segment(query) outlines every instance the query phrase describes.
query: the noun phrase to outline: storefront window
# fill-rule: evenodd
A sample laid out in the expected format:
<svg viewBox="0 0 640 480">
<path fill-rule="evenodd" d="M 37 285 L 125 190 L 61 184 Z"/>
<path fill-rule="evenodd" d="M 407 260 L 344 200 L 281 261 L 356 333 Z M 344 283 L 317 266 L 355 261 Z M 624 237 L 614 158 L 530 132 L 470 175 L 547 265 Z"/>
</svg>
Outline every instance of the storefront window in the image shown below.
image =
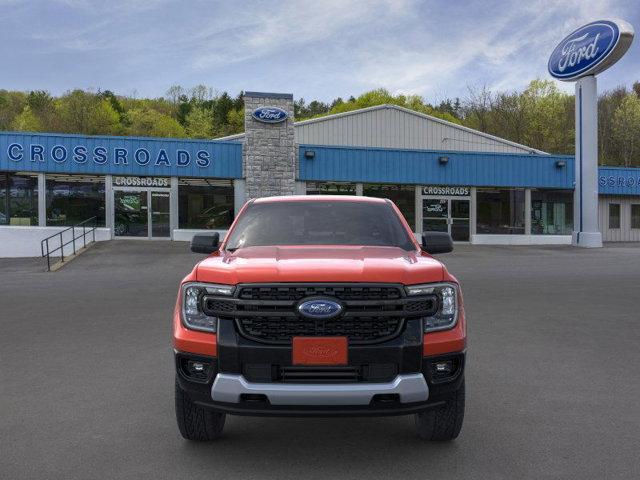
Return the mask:
<svg viewBox="0 0 640 480">
<path fill-rule="evenodd" d="M 570 235 L 573 229 L 573 192 L 568 190 L 532 190 L 531 195 L 531 234 Z"/>
<path fill-rule="evenodd" d="M 524 234 L 524 189 L 477 189 L 477 234 Z"/>
<path fill-rule="evenodd" d="M 640 204 L 631 204 L 631 228 L 634 229 L 640 229 Z"/>
<path fill-rule="evenodd" d="M 609 206 L 609 229 L 620 229 L 620 204 L 615 203 L 611 203 Z"/>
<path fill-rule="evenodd" d="M 38 226 L 38 186 L 37 175 L 33 174 L 0 172 L 0 224 L 18 226 Z"/>
<path fill-rule="evenodd" d="M 105 180 L 103 176 L 57 175 L 46 175 L 46 225 L 51 226 L 72 226 L 95 217 L 97 226 L 105 226 Z"/>
<path fill-rule="evenodd" d="M 307 195 L 356 195 L 356 187 L 355 183 L 325 182 L 307 182 L 306 189 Z"/>
<path fill-rule="evenodd" d="M 412 230 L 415 231 L 415 187 L 412 185 L 398 185 L 376 184 L 363 184 L 363 195 L 366 196 L 380 198 L 388 198 L 396 204 L 407 221 Z"/>
<path fill-rule="evenodd" d="M 179 228 L 188 229 L 225 229 L 229 228 L 234 218 L 234 188 L 231 180 L 196 179 L 180 178 L 178 190 L 179 204 Z"/>
</svg>

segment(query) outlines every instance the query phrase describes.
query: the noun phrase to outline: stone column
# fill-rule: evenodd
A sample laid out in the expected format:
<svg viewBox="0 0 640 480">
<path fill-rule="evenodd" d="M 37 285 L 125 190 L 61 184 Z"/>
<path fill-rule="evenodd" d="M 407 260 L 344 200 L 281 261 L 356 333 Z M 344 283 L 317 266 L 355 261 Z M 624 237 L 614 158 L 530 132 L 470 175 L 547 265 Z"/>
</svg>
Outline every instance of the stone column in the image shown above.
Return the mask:
<svg viewBox="0 0 640 480">
<path fill-rule="evenodd" d="M 251 92 L 245 92 L 244 100 L 245 106 L 245 141 L 243 151 L 243 174 L 245 178 L 246 200 L 260 197 L 282 195 L 294 195 L 296 191 L 296 177 L 298 160 L 294 137 L 294 127 L 293 94 L 286 94 Z M 253 112 L 259 107 L 276 107 L 286 111 L 288 115 L 286 120 L 276 123 L 264 123 L 253 118 Z"/>
</svg>

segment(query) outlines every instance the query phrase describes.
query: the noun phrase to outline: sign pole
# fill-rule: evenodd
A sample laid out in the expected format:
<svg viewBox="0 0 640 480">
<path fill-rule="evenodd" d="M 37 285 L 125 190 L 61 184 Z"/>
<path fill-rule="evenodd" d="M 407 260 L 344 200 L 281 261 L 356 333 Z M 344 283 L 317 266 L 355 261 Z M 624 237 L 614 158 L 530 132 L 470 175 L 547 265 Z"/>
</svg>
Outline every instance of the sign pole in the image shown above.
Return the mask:
<svg viewBox="0 0 640 480">
<path fill-rule="evenodd" d="M 602 247 L 602 236 L 598 228 L 598 157 L 597 80 L 593 74 L 577 79 L 575 86 L 575 123 L 576 127 L 575 150 L 576 154 L 575 169 L 574 214 L 574 229 L 572 237 L 572 245 L 590 248 Z"/>
<path fill-rule="evenodd" d="M 622 20 L 605 20 L 595 21 L 580 27 L 563 39 L 552 52 L 548 62 L 548 72 L 556 79 L 575 82 L 575 178 L 574 201 L 574 230 L 572 236 L 572 245 L 590 248 L 602 247 L 602 237 L 598 227 L 598 157 L 597 84 L 596 75 L 615 64 L 625 53 L 633 42 L 634 30 L 629 23 Z"/>
</svg>

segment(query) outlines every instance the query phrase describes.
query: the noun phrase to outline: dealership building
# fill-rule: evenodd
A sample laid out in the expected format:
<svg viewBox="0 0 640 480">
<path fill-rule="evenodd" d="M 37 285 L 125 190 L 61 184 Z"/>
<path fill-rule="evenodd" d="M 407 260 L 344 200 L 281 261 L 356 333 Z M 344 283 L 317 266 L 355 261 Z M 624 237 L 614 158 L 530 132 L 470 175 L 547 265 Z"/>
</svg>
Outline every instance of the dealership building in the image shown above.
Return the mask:
<svg viewBox="0 0 640 480">
<path fill-rule="evenodd" d="M 581 222 L 581 211 L 574 212 L 574 157 L 550 154 L 398 106 L 384 105 L 297 122 L 293 118 L 293 95 L 251 92 L 245 93 L 245 133 L 208 141 L 197 140 L 0 132 L 0 256 L 39 256 L 41 239 L 88 219 L 97 224 L 96 240 L 136 238 L 188 240 L 198 231 L 225 231 L 246 199 L 273 195 L 310 194 L 360 195 L 391 198 L 398 206 L 415 232 L 449 231 L 455 241 L 477 244 L 570 244 L 574 222 Z M 599 225 L 604 241 L 640 241 L 640 169 L 601 167 L 599 171 Z"/>
</svg>

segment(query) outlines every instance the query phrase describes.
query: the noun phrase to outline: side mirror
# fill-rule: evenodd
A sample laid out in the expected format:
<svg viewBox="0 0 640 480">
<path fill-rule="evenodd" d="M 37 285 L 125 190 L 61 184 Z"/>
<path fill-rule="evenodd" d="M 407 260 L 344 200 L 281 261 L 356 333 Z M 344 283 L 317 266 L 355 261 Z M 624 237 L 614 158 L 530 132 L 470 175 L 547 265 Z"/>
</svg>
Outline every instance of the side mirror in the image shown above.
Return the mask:
<svg viewBox="0 0 640 480">
<path fill-rule="evenodd" d="M 453 242 L 451 236 L 445 232 L 426 232 L 422 234 L 422 247 L 427 253 L 432 254 L 448 253 L 453 251 Z"/>
<path fill-rule="evenodd" d="M 197 253 L 210 254 L 217 250 L 219 246 L 219 233 L 215 233 L 202 235 L 194 235 L 191 241 L 190 248 L 192 253 Z"/>
</svg>

